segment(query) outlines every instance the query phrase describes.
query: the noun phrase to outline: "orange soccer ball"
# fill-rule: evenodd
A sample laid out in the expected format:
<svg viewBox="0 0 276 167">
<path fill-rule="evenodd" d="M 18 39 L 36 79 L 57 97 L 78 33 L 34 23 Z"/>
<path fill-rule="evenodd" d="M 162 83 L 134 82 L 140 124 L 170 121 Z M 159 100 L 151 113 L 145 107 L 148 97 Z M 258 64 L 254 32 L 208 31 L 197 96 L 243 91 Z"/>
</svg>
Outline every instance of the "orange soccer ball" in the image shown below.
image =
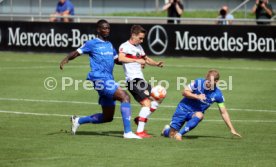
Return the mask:
<svg viewBox="0 0 276 167">
<path fill-rule="evenodd" d="M 166 89 L 162 86 L 160 85 L 156 85 L 158 86 L 153 87 L 151 91 L 151 97 L 152 97 L 156 100 L 164 99 L 165 98 L 167 93 Z"/>
</svg>

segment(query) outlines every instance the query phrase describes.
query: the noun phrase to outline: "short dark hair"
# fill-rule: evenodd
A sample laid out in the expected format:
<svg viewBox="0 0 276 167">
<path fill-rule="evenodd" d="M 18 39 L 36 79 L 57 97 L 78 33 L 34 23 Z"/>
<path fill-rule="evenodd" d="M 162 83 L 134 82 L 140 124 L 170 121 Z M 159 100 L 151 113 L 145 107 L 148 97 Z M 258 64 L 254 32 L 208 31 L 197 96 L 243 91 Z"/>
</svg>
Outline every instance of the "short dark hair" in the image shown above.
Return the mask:
<svg viewBox="0 0 276 167">
<path fill-rule="evenodd" d="M 133 25 L 131 28 L 131 34 L 139 35 L 137 34 L 142 33 L 146 34 L 148 32 L 140 25 Z"/>
<path fill-rule="evenodd" d="M 97 28 L 99 28 L 103 25 L 102 24 L 106 23 L 109 24 L 107 20 L 102 19 L 100 20 L 96 23 Z"/>
</svg>

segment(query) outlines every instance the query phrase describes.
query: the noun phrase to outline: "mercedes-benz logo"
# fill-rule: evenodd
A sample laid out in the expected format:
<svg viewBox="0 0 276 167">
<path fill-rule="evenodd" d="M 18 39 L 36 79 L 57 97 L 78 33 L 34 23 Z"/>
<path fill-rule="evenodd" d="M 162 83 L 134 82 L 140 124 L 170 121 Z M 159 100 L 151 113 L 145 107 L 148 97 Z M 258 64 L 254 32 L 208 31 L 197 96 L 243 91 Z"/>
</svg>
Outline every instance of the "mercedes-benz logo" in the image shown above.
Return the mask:
<svg viewBox="0 0 276 167">
<path fill-rule="evenodd" d="M 161 55 L 162 54 L 166 51 L 168 44 L 168 37 L 166 31 L 162 26 L 158 25 L 156 25 L 151 28 L 148 35 L 148 45 L 151 52 L 157 55 Z"/>
</svg>

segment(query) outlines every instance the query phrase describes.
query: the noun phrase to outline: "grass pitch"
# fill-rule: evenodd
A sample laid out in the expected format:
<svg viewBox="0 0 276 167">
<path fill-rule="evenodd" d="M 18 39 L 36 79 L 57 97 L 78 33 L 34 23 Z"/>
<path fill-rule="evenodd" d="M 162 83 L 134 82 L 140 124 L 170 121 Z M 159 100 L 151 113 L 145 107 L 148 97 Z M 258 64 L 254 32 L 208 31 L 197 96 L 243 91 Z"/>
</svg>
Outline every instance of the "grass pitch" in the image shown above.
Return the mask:
<svg viewBox="0 0 276 167">
<path fill-rule="evenodd" d="M 153 166 L 259 166 L 275 166 L 276 142 L 276 105 L 275 101 L 276 71 L 276 61 L 265 61 L 234 59 L 179 58 L 153 57 L 158 60 L 164 60 L 166 66 L 162 69 L 147 66 L 144 71 L 147 81 L 152 77 L 158 80 L 167 80 L 170 84 L 167 97 L 159 108 L 152 116 L 146 128 L 154 137 L 149 139 L 137 140 L 126 140 L 122 138 L 123 127 L 118 106 L 114 121 L 110 123 L 98 125 L 90 124 L 81 126 L 75 137 L 70 135 L 70 127 L 69 116 L 74 114 L 81 115 L 88 115 L 99 112 L 101 108 L 97 104 L 98 96 L 96 90 L 83 90 L 83 84 L 69 86 L 62 90 L 62 77 L 70 77 L 76 80 L 85 81 L 86 75 L 89 70 L 88 56 L 82 56 L 66 65 L 64 71 L 59 71 L 59 62 L 66 55 L 62 54 L 45 54 L 23 53 L 0 52 L 0 155 L 0 166 L 6 167 L 19 166 L 35 167 L 40 166 L 93 166 L 97 167 L 138 166 L 144 167 Z M 244 137 L 240 139 L 233 137 L 222 120 L 215 104 L 206 112 L 205 117 L 198 127 L 185 136 L 183 142 L 161 137 L 160 133 L 164 125 L 169 123 L 175 107 L 181 99 L 181 94 L 177 87 L 177 77 L 186 77 L 189 81 L 199 77 L 203 77 L 209 68 L 217 68 L 221 73 L 221 78 L 229 82 L 229 76 L 232 76 L 232 90 L 223 91 L 226 100 L 226 104 L 233 123 L 238 132 Z M 47 77 L 54 77 L 57 81 L 57 87 L 51 91 L 46 89 L 44 82 Z M 114 72 L 115 80 L 124 80 L 123 70 L 121 66 L 116 66 Z M 133 116 L 137 115 L 140 108 L 138 104 L 132 100 L 133 110 Z M 133 130 L 137 129 L 133 123 Z M 49 81 L 48 86 L 53 84 Z"/>
</svg>

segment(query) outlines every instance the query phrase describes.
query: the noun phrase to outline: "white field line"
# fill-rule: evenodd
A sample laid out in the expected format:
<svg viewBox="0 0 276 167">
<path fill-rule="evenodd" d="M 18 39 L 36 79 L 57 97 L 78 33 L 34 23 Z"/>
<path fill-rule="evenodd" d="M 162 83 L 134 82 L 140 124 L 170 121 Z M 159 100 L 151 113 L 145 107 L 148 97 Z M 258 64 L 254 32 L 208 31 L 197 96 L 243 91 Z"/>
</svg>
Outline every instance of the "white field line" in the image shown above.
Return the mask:
<svg viewBox="0 0 276 167">
<path fill-rule="evenodd" d="M 276 71 L 276 68 L 267 68 L 253 67 L 255 68 L 249 67 L 236 67 L 232 66 L 228 67 L 222 66 L 216 66 L 216 68 L 220 69 L 224 69 L 241 70 L 249 70 L 266 71 Z M 3 61 L 12 62 L 19 62 L 42 63 L 59 63 L 59 60 L 55 61 L 56 60 L 45 60 L 41 61 L 37 60 L 23 60 L 3 59 Z M 213 66 L 209 66 L 203 65 L 205 66 L 191 65 L 180 65 L 170 64 L 166 64 L 164 65 L 168 67 L 185 68 L 192 68 L 190 67 L 197 68 L 214 68 Z M 71 68 L 79 68 L 80 65 L 87 65 L 90 63 L 83 63 L 77 62 L 78 65 L 73 67 L 71 65 Z M 57 66 L 44 66 L 47 68 L 55 67 Z M 24 67 L 18 67 L 21 68 L 26 68 Z M 6 68 L 5 66 L 4 69 Z M 12 68 L 14 67 L 9 67 Z M 7 68 L 9 68 L 8 66 Z M 16 66 L 15 68 L 17 68 Z M 38 66 L 37 68 L 39 68 Z"/>
<path fill-rule="evenodd" d="M 12 111 L 0 110 L 0 113 L 12 114 L 23 115 L 27 115 L 42 116 L 46 116 L 63 117 L 70 117 L 71 115 L 56 114 L 42 113 L 36 113 L 26 112 Z M 237 122 L 252 123 L 276 123 L 276 120 L 232 120 L 233 122 Z M 161 121 L 170 121 L 170 119 L 168 118 L 150 118 L 150 120 Z M 203 120 L 206 122 L 221 122 L 224 120 Z M 121 119 L 121 117 L 113 117 L 116 119 Z"/>
<path fill-rule="evenodd" d="M 26 70 L 41 69 L 59 69 L 59 65 L 55 65 L 57 66 L 38 66 L 22 67 L 0 67 L 0 70 Z M 67 66 L 64 68 L 89 68 L 89 66 L 87 65 L 80 65 L 76 66 Z"/>
<path fill-rule="evenodd" d="M 219 69 L 223 69 L 238 70 L 246 70 L 261 71 L 276 71 L 276 68 L 267 68 L 253 67 L 255 68 L 249 67 L 235 67 L 227 66 L 229 67 L 221 66 L 215 66 L 215 68 Z M 214 66 L 203 66 L 187 65 L 175 65 L 165 64 L 165 66 L 171 67 L 186 68 L 208 68 L 206 69 L 214 68 Z"/>
<path fill-rule="evenodd" d="M 55 66 L 31 66 L 25 67 L 27 66 L 17 67 L 0 67 L 0 70 L 19 70 L 44 69 L 59 68 L 58 63 L 59 62 L 55 62 L 58 64 Z M 276 71 L 276 68 L 267 68 L 253 67 L 255 68 L 249 67 L 234 67 L 216 66 L 217 69 L 221 69 L 238 70 L 244 70 L 261 71 Z M 165 67 L 183 68 L 193 68 L 206 69 L 214 68 L 214 66 L 205 66 L 187 65 L 179 65 L 165 64 Z M 65 67 L 67 68 L 87 68 L 89 67 L 88 64 L 84 64 L 82 65 L 73 65 L 75 66 L 69 65 Z"/>
<path fill-rule="evenodd" d="M 43 100 L 33 99 L 11 98 L 0 98 L 0 101 L 19 101 L 32 102 L 49 103 L 61 103 L 78 104 L 96 105 L 98 105 L 98 103 L 94 102 L 90 102 L 74 101 L 70 101 L 52 100 Z M 229 111 L 240 111 L 257 112 L 267 112 L 276 113 L 276 110 L 266 110 L 248 109 L 244 109 L 232 108 L 228 108 Z M 162 105 L 161 103 L 160 107 L 163 108 L 176 108 L 176 106 L 172 105 Z M 138 107 L 141 105 L 136 104 L 132 104 L 132 106 Z M 217 108 L 212 108 L 212 107 L 208 109 L 215 110 L 217 110 Z"/>
</svg>

